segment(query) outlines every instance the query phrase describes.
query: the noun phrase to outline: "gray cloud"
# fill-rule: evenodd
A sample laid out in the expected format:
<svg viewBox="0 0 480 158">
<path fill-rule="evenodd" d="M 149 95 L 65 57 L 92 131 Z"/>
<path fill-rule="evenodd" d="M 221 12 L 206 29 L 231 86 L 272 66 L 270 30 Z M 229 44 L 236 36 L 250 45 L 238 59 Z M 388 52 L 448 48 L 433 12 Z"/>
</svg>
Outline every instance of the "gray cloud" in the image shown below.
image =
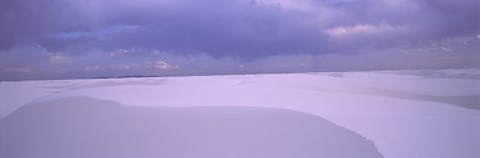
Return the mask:
<svg viewBox="0 0 480 158">
<path fill-rule="evenodd" d="M 31 60 L 37 60 L 36 64 L 46 68 L 65 69 L 83 70 L 87 66 L 99 66 L 129 64 L 143 64 L 159 57 L 152 55 L 153 51 L 167 52 L 175 58 L 208 56 L 215 60 L 230 60 L 227 58 L 238 58 L 231 67 L 253 61 L 268 64 L 264 67 L 280 64 L 281 60 L 271 60 L 272 58 L 301 55 L 323 59 L 307 61 L 323 62 L 320 64 L 312 64 L 308 70 L 317 70 L 325 69 L 332 58 L 327 56 L 345 56 L 341 61 L 347 63 L 344 69 L 353 69 L 354 57 L 364 59 L 368 56 L 375 56 L 378 61 L 393 56 L 402 56 L 402 62 L 433 61 L 413 54 L 427 54 L 431 58 L 456 60 L 448 63 L 459 63 L 466 58 L 477 59 L 480 42 L 475 37 L 480 34 L 480 15 L 476 9 L 480 6 L 478 0 L 366 0 L 362 1 L 350 0 L 234 0 L 230 1 L 216 0 L 82 0 L 1 0 L 0 5 L 0 52 L 3 70 L 26 70 L 14 68 L 35 67 Z M 109 54 L 119 50 L 135 50 L 122 57 L 108 58 Z M 70 59 L 67 63 L 54 62 L 56 56 Z M 416 66 L 419 68 L 440 66 L 442 62 L 432 62 L 429 66 Z M 367 63 L 354 65 L 359 69 L 373 67 Z M 381 67 L 393 68 L 386 62 L 380 62 Z M 176 64 L 192 65 L 184 60 Z M 291 70 L 307 70 L 298 66 Z M 27 50 L 36 47 L 35 51 Z M 296 57 L 295 62 L 301 62 Z M 210 72 L 219 70 L 204 70 Z"/>
<path fill-rule="evenodd" d="M 84 43 L 87 50 L 91 47 L 106 49 L 133 47 L 147 47 L 189 53 L 207 53 L 213 56 L 237 56 L 251 58 L 279 54 L 312 53 L 320 54 L 339 50 L 341 46 L 349 49 L 360 48 L 366 44 L 382 46 L 405 40 L 412 42 L 449 38 L 468 35 L 472 36 L 479 32 L 479 16 L 476 11 L 479 1 L 471 0 L 452 1 L 442 0 L 407 1 L 391 0 L 343 1 L 310 1 L 274 0 L 255 1 L 239 0 L 225 2 L 220 0 L 172 1 L 162 1 L 142 0 L 133 2 L 121 0 L 50 1 L 40 0 L 4 0 L 2 4 L 1 22 L 5 25 L 0 29 L 2 36 L 0 46 L 5 49 L 18 44 L 36 42 L 51 50 L 60 50 Z M 383 26 L 392 29 L 389 34 L 356 34 L 349 37 L 357 42 L 331 46 L 323 30 L 339 27 L 371 26 L 374 31 Z M 114 26 L 137 26 L 132 30 L 125 30 L 110 34 L 105 40 L 98 40 L 95 36 L 57 39 L 52 38 L 51 34 L 65 33 L 92 32 Z"/>
</svg>

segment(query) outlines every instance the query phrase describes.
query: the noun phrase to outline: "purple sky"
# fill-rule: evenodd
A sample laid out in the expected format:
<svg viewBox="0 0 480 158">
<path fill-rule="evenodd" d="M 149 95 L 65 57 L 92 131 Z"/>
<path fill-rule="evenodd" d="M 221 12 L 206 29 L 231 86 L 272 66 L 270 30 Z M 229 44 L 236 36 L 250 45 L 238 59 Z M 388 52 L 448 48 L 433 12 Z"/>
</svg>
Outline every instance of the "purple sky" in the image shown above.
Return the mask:
<svg viewBox="0 0 480 158">
<path fill-rule="evenodd" d="M 179 75 L 270 73 L 317 71 L 343 71 L 366 70 L 455 68 L 480 68 L 480 1 L 476 0 L 227 0 L 35 0 L 0 0 L 0 80 L 43 79 L 87 78 L 107 76 L 142 75 L 158 75 L 162 76 Z"/>
</svg>

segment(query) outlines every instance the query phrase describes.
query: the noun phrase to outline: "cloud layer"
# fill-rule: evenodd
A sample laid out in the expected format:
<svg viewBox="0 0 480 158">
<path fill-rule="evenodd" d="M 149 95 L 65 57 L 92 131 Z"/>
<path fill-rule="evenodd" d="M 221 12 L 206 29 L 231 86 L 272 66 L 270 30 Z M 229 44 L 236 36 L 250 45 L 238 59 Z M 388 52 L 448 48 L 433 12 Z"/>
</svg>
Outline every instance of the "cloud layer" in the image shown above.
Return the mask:
<svg viewBox="0 0 480 158">
<path fill-rule="evenodd" d="M 165 57 L 159 59 L 158 54 L 172 58 L 202 58 L 206 57 L 220 65 L 230 58 L 236 59 L 238 63 L 251 64 L 260 60 L 275 60 L 284 56 L 293 56 L 292 61 L 307 56 L 326 62 L 327 56 L 347 56 L 338 62 L 348 65 L 354 55 L 363 59 L 368 55 L 383 59 L 392 56 L 403 56 L 405 62 L 424 59 L 417 54 L 423 54 L 432 57 L 439 56 L 453 63 L 463 63 L 460 58 L 478 58 L 480 41 L 477 37 L 480 33 L 480 15 L 477 10 L 480 5 L 477 0 L 367 0 L 363 1 L 345 0 L 233 0 L 229 1 L 215 0 L 141 0 L 134 1 L 122 0 L 2 0 L 0 4 L 0 53 L 3 70 L 14 70 L 20 68 L 31 69 L 33 60 L 41 61 L 43 67 L 51 66 L 59 72 L 59 61 L 68 62 L 62 65 L 63 69 L 84 69 L 92 65 L 113 67 L 120 64 L 142 64 L 153 69 L 156 66 L 148 66 L 147 62 L 165 61 Z M 472 63 L 452 65 L 433 63 L 428 67 L 471 67 Z M 372 66 L 367 64 L 349 67 L 362 69 Z M 312 70 L 324 70 L 317 62 Z M 187 65 L 192 64 L 190 60 L 177 63 Z M 130 50 L 126 53 L 118 54 L 119 51 Z M 380 65 L 389 68 L 388 62 Z M 52 66 L 52 62 L 56 62 L 58 66 Z M 268 68 L 273 65 L 261 65 Z M 422 66 L 413 68 L 426 68 Z"/>
</svg>

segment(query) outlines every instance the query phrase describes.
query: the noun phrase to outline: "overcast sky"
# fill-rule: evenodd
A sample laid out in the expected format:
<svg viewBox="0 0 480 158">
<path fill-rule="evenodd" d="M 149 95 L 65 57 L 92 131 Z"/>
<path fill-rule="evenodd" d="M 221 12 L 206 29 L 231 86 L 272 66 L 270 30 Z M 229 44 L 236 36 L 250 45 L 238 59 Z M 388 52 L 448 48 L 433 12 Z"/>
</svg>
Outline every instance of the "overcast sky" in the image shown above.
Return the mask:
<svg viewBox="0 0 480 158">
<path fill-rule="evenodd" d="M 307 71 L 341 71 L 410 69 L 480 68 L 480 1 L 476 0 L 0 0 L 0 80 L 49 79 L 82 78 L 134 75 L 158 75 L 162 76 L 187 75 L 306 72 Z"/>
</svg>

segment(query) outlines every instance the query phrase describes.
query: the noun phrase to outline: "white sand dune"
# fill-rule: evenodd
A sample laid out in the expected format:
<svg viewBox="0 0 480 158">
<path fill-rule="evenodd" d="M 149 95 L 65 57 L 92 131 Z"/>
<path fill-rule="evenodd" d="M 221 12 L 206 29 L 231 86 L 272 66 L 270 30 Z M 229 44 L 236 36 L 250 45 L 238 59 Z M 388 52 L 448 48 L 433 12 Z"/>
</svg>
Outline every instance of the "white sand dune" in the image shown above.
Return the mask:
<svg viewBox="0 0 480 158">
<path fill-rule="evenodd" d="M 42 158 L 129 158 L 137 157 L 148 158 L 166 157 L 175 158 L 210 157 L 224 158 L 226 157 L 235 158 L 239 157 L 257 158 L 273 157 L 278 158 L 313 158 L 324 157 L 347 158 L 355 157 L 360 158 L 377 158 L 382 157 L 372 142 L 351 131 L 315 116 L 303 113 L 286 110 L 268 108 L 248 107 L 154 107 L 127 106 L 112 102 L 99 100 L 83 97 L 74 97 L 27 105 L 0 122 L 2 141 L 3 146 L 0 151 L 0 155 L 5 158 L 27 158 L 31 157 Z"/>
<path fill-rule="evenodd" d="M 12 113 L 26 103 L 41 103 L 66 98 L 82 96 L 118 102 L 127 105 L 146 107 L 213 107 L 259 107 L 291 110 L 306 113 L 320 117 L 353 131 L 374 142 L 380 153 L 387 158 L 476 158 L 480 157 L 480 134 L 480 89 L 479 70 L 435 70 L 371 72 L 317 73 L 291 74 L 214 76 L 198 76 L 184 77 L 89 80 L 13 82 L 1 82 L 0 89 L 2 102 L 0 102 L 0 117 L 9 118 Z"/>
</svg>

